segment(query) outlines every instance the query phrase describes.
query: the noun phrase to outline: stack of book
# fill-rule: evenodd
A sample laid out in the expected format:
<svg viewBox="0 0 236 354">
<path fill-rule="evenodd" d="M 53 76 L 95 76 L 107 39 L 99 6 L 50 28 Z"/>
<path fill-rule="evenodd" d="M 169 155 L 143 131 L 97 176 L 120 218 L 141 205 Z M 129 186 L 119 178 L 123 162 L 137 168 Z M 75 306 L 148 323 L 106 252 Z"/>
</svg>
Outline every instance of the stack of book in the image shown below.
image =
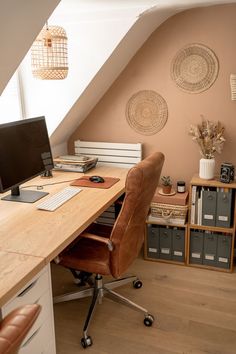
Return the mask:
<svg viewBox="0 0 236 354">
<path fill-rule="evenodd" d="M 58 157 L 54 159 L 54 169 L 58 170 L 76 172 L 85 172 L 96 166 L 98 159 L 99 158 L 94 158 L 88 157 L 84 155 L 64 155 Z"/>
<path fill-rule="evenodd" d="M 188 207 L 188 191 L 182 193 L 178 193 L 171 195 L 163 195 L 158 192 L 162 189 L 158 188 L 156 194 L 155 194 L 151 203 L 151 213 L 148 217 L 148 222 L 156 222 L 168 225 L 168 224 L 183 225 L 185 224 L 187 215 Z"/>
</svg>

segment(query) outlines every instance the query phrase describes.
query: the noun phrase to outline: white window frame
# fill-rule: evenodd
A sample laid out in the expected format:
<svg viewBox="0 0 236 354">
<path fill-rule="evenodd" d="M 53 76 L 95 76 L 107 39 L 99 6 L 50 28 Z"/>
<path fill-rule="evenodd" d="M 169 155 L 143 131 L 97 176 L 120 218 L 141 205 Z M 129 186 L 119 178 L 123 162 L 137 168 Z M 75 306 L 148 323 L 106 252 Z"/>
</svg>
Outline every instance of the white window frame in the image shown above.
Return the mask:
<svg viewBox="0 0 236 354">
<path fill-rule="evenodd" d="M 17 70 L 10 80 L 8 84 L 0 97 L 0 124 L 18 120 L 26 118 L 25 117 L 25 106 L 24 99 L 23 88 L 20 70 Z M 9 112 L 13 106 L 14 105 L 16 105 L 16 103 L 18 108 L 16 111 L 9 114 Z M 9 92 L 9 85 L 13 86 Z M 2 103 L 4 108 L 1 109 L 1 104 Z M 14 79 L 15 83 L 11 83 Z M 5 108 L 4 106 L 5 103 Z"/>
</svg>

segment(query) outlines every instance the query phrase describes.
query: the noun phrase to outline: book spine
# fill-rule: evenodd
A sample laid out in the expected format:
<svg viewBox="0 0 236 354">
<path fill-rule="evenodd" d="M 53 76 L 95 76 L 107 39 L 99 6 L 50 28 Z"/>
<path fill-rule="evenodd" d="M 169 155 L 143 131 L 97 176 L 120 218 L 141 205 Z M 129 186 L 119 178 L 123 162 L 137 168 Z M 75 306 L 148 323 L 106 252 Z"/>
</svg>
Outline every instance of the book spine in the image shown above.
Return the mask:
<svg viewBox="0 0 236 354">
<path fill-rule="evenodd" d="M 197 223 L 198 225 L 202 225 L 202 189 L 200 186 L 198 197 L 198 214 Z"/>
<path fill-rule="evenodd" d="M 196 200 L 197 186 L 192 186 L 191 204 L 191 213 L 190 217 L 191 215 L 190 220 L 191 224 L 195 224 L 195 206 Z"/>
<path fill-rule="evenodd" d="M 84 168 L 80 166 L 76 165 L 65 164 L 55 163 L 54 168 L 66 171 L 79 172 L 83 172 L 84 170 Z"/>
</svg>

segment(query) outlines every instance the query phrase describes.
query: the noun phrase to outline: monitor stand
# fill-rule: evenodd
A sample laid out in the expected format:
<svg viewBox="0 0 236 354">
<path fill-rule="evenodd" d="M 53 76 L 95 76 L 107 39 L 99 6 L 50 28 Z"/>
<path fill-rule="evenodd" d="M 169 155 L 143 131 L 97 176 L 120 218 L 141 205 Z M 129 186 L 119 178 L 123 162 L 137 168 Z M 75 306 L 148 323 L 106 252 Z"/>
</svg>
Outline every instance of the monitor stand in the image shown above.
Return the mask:
<svg viewBox="0 0 236 354">
<path fill-rule="evenodd" d="M 43 178 L 49 178 L 53 177 L 53 175 L 51 170 L 47 170 L 40 176 Z"/>
<path fill-rule="evenodd" d="M 3 199 L 1 200 L 20 202 L 29 203 L 33 203 L 45 196 L 49 194 L 48 192 L 37 191 L 31 190 L 20 190 L 19 187 L 16 187 L 11 189 L 11 194 L 8 195 L 0 199 Z"/>
</svg>

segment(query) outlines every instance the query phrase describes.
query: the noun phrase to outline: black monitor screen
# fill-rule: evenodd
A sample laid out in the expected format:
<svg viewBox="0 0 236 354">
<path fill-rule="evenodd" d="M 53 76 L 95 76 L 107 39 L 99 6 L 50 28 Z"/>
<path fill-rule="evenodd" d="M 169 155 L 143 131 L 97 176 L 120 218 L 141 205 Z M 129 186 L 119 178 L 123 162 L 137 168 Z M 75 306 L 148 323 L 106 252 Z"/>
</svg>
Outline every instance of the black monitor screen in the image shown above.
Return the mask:
<svg viewBox="0 0 236 354">
<path fill-rule="evenodd" d="M 39 118 L 26 119 L 0 125 L 0 193 L 19 186 L 22 183 L 27 181 L 32 178 L 39 175 L 45 171 L 53 169 L 53 163 L 51 151 L 45 119 L 44 117 L 37 117 Z"/>
</svg>

